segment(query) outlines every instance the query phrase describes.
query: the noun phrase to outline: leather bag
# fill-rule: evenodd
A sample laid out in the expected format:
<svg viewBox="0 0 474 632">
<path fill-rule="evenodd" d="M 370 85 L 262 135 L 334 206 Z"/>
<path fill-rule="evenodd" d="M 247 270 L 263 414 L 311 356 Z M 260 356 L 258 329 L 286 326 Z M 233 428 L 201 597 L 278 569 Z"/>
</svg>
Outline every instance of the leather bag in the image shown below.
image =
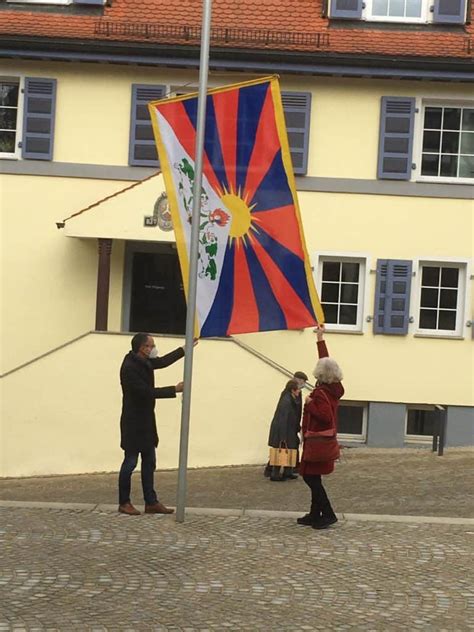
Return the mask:
<svg viewBox="0 0 474 632">
<path fill-rule="evenodd" d="M 291 467 L 295 467 L 297 463 L 297 457 L 298 449 L 290 449 L 287 447 L 285 442 L 281 442 L 279 448 L 270 447 L 269 462 L 270 466 Z"/>
</svg>

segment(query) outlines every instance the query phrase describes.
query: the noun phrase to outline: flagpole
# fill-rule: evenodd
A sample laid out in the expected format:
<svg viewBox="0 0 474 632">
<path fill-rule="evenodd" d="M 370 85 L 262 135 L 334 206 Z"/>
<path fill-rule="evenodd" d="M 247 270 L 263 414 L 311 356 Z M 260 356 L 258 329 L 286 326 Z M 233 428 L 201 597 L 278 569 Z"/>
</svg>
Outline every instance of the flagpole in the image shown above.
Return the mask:
<svg viewBox="0 0 474 632">
<path fill-rule="evenodd" d="M 185 345 L 184 380 L 181 421 L 176 517 L 176 522 L 184 522 L 185 514 L 189 433 L 192 383 L 193 347 L 196 306 L 198 253 L 202 179 L 202 170 L 204 141 L 209 58 L 210 35 L 212 0 L 203 0 L 203 16 L 201 34 L 198 108 L 197 115 L 197 127 L 195 153 L 195 177 L 193 187 L 193 202 L 189 270 L 189 284 L 187 296 L 186 332 Z"/>
</svg>

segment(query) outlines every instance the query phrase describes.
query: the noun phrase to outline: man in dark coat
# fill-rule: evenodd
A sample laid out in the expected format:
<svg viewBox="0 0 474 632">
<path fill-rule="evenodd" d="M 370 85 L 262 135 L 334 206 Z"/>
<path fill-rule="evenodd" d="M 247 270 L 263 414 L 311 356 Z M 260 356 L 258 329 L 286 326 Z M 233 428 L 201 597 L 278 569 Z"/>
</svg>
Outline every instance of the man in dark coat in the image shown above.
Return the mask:
<svg viewBox="0 0 474 632">
<path fill-rule="evenodd" d="M 184 348 L 180 347 L 162 357 L 158 357 L 154 340 L 148 333 L 138 333 L 132 339 L 132 350 L 125 356 L 120 371 L 120 378 L 123 395 L 122 413 L 120 422 L 121 436 L 121 447 L 125 453 L 119 476 L 119 512 L 129 515 L 137 515 L 141 513 L 130 503 L 131 477 L 138 461 L 138 456 L 141 455 L 141 478 L 145 504 L 145 513 L 173 513 L 174 510 L 165 507 L 158 499 L 154 487 L 154 473 L 156 465 L 156 448 L 158 444 L 158 437 L 154 410 L 156 399 L 176 397 L 176 393 L 184 391 L 182 381 L 175 386 L 155 388 L 154 381 L 154 369 L 166 368 L 184 356 Z"/>
</svg>

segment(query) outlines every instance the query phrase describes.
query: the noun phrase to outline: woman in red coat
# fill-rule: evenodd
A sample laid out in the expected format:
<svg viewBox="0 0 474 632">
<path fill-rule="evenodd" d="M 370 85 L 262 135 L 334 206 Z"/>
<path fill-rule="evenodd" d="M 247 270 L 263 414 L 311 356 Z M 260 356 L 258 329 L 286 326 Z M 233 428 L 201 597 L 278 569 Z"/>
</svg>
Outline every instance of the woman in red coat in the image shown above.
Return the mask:
<svg viewBox="0 0 474 632">
<path fill-rule="evenodd" d="M 337 433 L 337 412 L 340 399 L 344 393 L 344 389 L 341 383 L 342 373 L 338 365 L 329 355 L 324 339 L 324 325 L 319 325 L 316 331 L 319 360 L 313 373 L 317 381 L 315 388 L 305 401 L 302 430 L 303 437 L 308 430 L 313 432 L 332 429 Z M 297 520 L 298 524 L 309 525 L 316 529 L 324 529 L 338 521 L 334 512 L 322 483 L 321 476 L 329 474 L 334 470 L 334 461 L 320 462 L 310 462 L 304 460 L 304 446 L 303 455 L 299 470 L 305 482 L 311 488 L 311 505 L 310 512 Z"/>
</svg>

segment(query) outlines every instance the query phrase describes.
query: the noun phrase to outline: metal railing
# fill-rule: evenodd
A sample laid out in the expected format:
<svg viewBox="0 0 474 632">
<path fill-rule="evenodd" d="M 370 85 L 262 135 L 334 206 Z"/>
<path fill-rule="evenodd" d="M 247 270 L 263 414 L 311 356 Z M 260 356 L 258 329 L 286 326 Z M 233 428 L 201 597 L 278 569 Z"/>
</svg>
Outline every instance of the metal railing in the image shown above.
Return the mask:
<svg viewBox="0 0 474 632">
<path fill-rule="evenodd" d="M 325 32 L 314 32 L 282 31 L 270 29 L 264 29 L 213 27 L 210 34 L 211 43 L 233 44 L 262 44 L 268 46 L 284 45 L 324 48 L 329 46 L 329 34 Z M 118 36 L 126 36 L 138 39 L 144 39 L 167 42 L 171 40 L 187 42 L 199 42 L 201 37 L 201 26 L 181 25 L 171 25 L 159 23 L 149 23 L 129 22 L 117 20 L 103 19 L 95 23 L 95 34 L 105 35 L 109 37 Z"/>
</svg>

